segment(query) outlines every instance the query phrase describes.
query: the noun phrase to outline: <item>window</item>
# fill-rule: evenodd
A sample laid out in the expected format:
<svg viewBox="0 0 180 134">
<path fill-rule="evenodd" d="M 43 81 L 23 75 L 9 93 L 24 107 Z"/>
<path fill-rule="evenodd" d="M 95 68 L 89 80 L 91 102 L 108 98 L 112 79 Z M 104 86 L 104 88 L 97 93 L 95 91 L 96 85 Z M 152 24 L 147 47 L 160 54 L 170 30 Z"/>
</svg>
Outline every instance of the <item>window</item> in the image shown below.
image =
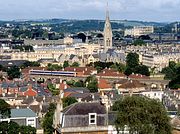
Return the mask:
<svg viewBox="0 0 180 134">
<path fill-rule="evenodd" d="M 34 127 L 35 127 L 35 120 L 33 119 L 27 119 L 27 127 L 28 125 Z"/>
<path fill-rule="evenodd" d="M 96 123 L 96 117 L 97 119 L 96 115 L 97 117 L 96 113 L 89 113 L 89 125 L 95 125 Z"/>
</svg>

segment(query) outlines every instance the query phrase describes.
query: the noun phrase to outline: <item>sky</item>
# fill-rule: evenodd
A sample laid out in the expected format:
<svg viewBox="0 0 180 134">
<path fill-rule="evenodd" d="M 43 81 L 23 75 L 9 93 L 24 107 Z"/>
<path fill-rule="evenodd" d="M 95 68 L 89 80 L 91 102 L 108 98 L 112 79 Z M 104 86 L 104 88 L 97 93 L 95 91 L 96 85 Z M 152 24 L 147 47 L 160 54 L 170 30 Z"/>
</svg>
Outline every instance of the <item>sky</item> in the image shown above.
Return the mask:
<svg viewBox="0 0 180 134">
<path fill-rule="evenodd" d="M 107 0 L 0 0 L 0 20 L 8 20 L 31 19 L 50 19 L 55 18 L 76 19 L 101 19 L 101 20 L 105 18 L 105 13 L 107 2 Z M 133 20 L 152 21 L 165 22 L 180 21 L 180 0 L 109 0 L 109 4 L 110 18 L 113 20 Z"/>
</svg>

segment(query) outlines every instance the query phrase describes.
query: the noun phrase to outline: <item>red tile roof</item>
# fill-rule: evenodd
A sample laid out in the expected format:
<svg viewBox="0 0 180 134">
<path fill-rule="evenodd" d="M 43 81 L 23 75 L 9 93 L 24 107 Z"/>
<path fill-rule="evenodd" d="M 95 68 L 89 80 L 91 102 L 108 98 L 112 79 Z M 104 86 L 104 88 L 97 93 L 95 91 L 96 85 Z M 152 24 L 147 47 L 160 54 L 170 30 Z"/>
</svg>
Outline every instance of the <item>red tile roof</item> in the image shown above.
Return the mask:
<svg viewBox="0 0 180 134">
<path fill-rule="evenodd" d="M 70 86 L 64 83 L 60 83 L 59 88 L 61 90 L 63 90 L 69 88 Z"/>
<path fill-rule="evenodd" d="M 64 95 L 64 97 L 67 97 L 73 93 L 71 92 L 65 92 Z"/>
<path fill-rule="evenodd" d="M 38 93 L 34 90 L 33 90 L 31 86 L 30 86 L 27 91 L 24 92 L 24 96 L 36 96 L 37 94 Z"/>
<path fill-rule="evenodd" d="M 103 79 L 99 79 L 98 82 L 98 88 L 101 89 L 107 89 L 112 88 L 111 84 L 107 81 L 109 80 Z"/>
<path fill-rule="evenodd" d="M 119 86 L 119 88 L 125 88 L 123 89 L 130 88 L 136 88 L 145 87 L 145 85 L 136 80 L 130 80 L 125 83 Z"/>
<path fill-rule="evenodd" d="M 97 76 L 104 77 L 122 77 L 120 78 L 124 77 L 122 78 L 126 77 L 126 75 L 117 71 L 113 69 L 104 69 L 103 71 L 97 74 Z"/>
</svg>

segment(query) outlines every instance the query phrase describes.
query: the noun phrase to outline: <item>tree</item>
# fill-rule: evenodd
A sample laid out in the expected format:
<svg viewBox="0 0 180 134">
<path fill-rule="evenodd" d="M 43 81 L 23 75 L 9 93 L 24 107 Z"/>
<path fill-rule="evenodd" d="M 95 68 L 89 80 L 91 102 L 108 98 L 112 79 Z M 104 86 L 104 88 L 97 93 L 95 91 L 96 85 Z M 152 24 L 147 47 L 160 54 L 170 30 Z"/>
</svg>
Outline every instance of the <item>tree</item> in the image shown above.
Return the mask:
<svg viewBox="0 0 180 134">
<path fill-rule="evenodd" d="M 63 68 L 69 67 L 69 62 L 68 61 L 64 61 L 63 66 Z"/>
<path fill-rule="evenodd" d="M 145 43 L 142 39 L 139 39 L 135 40 L 133 44 L 136 46 L 140 46 L 145 45 Z"/>
<path fill-rule="evenodd" d="M 20 131 L 20 134 L 36 134 L 36 128 L 29 126 L 22 126 L 18 129 L 20 129 L 19 133 Z"/>
<path fill-rule="evenodd" d="M 85 86 L 84 81 L 80 80 L 73 83 L 74 88 L 75 87 L 84 87 Z"/>
<path fill-rule="evenodd" d="M 49 63 L 47 67 L 47 70 L 52 71 L 58 71 L 62 69 L 62 66 L 55 64 L 51 64 Z"/>
<path fill-rule="evenodd" d="M 10 117 L 11 113 L 10 109 L 10 105 L 9 104 L 4 101 L 6 100 L 0 99 L 0 114 L 1 118 L 6 118 Z"/>
<path fill-rule="evenodd" d="M 139 65 L 139 55 L 136 53 L 128 53 L 127 57 L 126 58 L 126 63 L 127 67 L 134 68 Z"/>
<path fill-rule="evenodd" d="M 74 62 L 71 66 L 72 67 L 79 67 L 79 63 L 78 62 Z"/>
<path fill-rule="evenodd" d="M 85 82 L 87 85 L 86 86 L 90 91 L 90 92 L 94 93 L 98 91 L 98 82 L 96 77 L 94 76 L 90 76 L 86 78 Z"/>
<path fill-rule="evenodd" d="M 24 63 L 23 64 L 21 67 L 21 68 L 32 67 L 39 67 L 40 65 L 40 63 L 38 62 L 33 62 L 27 61 Z"/>
<path fill-rule="evenodd" d="M 7 134 L 36 134 L 36 128 L 29 126 L 21 126 L 19 125 L 15 122 L 9 121 L 11 122 L 4 121 L 2 122 L 0 122 L 0 133 Z"/>
<path fill-rule="evenodd" d="M 136 66 L 134 70 L 134 73 L 140 74 L 148 76 L 150 76 L 150 72 L 147 66 L 143 65 L 138 65 L 140 66 Z"/>
<path fill-rule="evenodd" d="M 115 102 L 115 103 L 113 106 L 113 110 L 118 112 L 117 113 L 115 123 L 117 130 L 118 131 L 122 131 L 126 128 L 128 128 L 130 134 L 138 133 L 139 134 L 171 134 L 171 127 L 169 121 L 169 117 L 168 119 L 167 113 L 163 105 L 159 102 L 155 100 L 144 97 L 134 96 L 130 97 L 126 97 L 121 100 Z"/>
<path fill-rule="evenodd" d="M 124 72 L 126 67 L 124 64 L 120 63 L 115 63 L 109 67 L 112 68 L 120 72 Z"/>
<path fill-rule="evenodd" d="M 7 71 L 8 77 L 10 79 L 16 78 L 20 78 L 21 73 L 19 67 L 15 66 L 10 67 Z"/>
<path fill-rule="evenodd" d="M 169 83 L 169 88 L 173 89 L 177 89 L 180 88 L 180 80 L 179 82 L 180 78 L 180 75 L 178 75 L 172 79 Z"/>
<path fill-rule="evenodd" d="M 73 97 L 67 97 L 62 99 L 63 104 L 63 108 L 64 108 L 68 106 L 77 102 L 77 100 Z"/>
<path fill-rule="evenodd" d="M 58 89 L 52 84 L 48 84 L 47 88 L 50 90 L 53 95 L 58 95 L 59 93 L 59 89 Z"/>
<path fill-rule="evenodd" d="M 51 103 L 48 109 L 48 111 L 43 119 L 42 127 L 44 128 L 44 133 L 47 134 L 52 134 L 54 129 L 53 128 L 52 126 L 53 122 L 53 118 L 56 107 L 57 106 L 53 103 Z"/>
</svg>

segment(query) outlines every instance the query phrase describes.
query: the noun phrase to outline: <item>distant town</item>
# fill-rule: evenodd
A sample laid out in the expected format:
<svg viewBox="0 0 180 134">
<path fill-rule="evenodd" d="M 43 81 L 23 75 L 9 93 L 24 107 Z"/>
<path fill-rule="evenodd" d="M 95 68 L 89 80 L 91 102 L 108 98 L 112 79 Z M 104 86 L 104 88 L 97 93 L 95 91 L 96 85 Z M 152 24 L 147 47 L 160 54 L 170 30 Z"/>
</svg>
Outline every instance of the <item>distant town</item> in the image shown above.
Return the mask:
<svg viewBox="0 0 180 134">
<path fill-rule="evenodd" d="M 74 20 L 62 19 L 40 20 L 6 21 L 0 21 L 0 133 L 5 134 L 36 134 L 134 134 L 180 134 L 180 120 L 179 116 L 180 108 L 180 22 L 164 23 L 120 20 L 111 20 L 108 9 L 106 12 L 105 20 Z"/>
</svg>

